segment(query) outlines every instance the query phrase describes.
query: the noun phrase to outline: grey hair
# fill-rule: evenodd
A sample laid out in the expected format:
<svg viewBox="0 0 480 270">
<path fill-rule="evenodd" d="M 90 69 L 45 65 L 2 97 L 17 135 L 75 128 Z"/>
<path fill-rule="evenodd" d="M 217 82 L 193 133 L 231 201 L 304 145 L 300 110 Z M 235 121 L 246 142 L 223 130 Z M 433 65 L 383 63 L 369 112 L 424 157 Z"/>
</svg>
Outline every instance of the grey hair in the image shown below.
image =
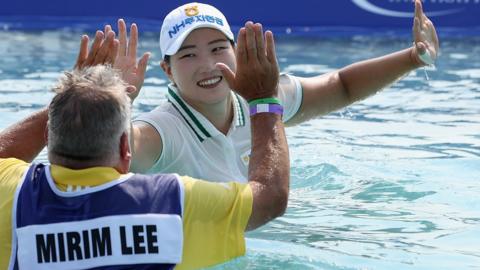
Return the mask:
<svg viewBox="0 0 480 270">
<path fill-rule="evenodd" d="M 129 132 L 130 128 L 131 103 L 126 91 L 127 84 L 122 80 L 118 71 L 109 66 L 97 65 L 97 66 L 66 72 L 53 89 L 57 94 L 53 99 L 49 107 L 48 142 L 48 150 L 50 158 L 54 157 L 56 162 L 67 164 L 79 162 L 111 162 L 118 157 L 120 149 L 120 138 L 124 132 Z"/>
</svg>

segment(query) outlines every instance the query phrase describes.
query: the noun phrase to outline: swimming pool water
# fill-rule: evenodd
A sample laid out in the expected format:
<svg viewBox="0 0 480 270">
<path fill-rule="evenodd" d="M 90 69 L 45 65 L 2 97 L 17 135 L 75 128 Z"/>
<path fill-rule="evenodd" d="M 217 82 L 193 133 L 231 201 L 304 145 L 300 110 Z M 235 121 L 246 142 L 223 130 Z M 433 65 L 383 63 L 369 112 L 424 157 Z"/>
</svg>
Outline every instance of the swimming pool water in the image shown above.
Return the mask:
<svg viewBox="0 0 480 270">
<path fill-rule="evenodd" d="M 287 129 L 291 155 L 291 190 L 288 210 L 285 215 L 268 225 L 247 234 L 247 255 L 213 269 L 480 269 L 480 37 L 441 39 L 442 52 L 435 71 L 427 68 L 428 80 L 423 69 L 412 72 L 396 83 L 376 95 L 342 110 Z M 81 31 L 71 30 L 35 32 L 0 31 L 0 129 L 46 105 L 53 96 L 49 89 L 64 69 L 71 68 L 77 52 Z M 277 53 L 282 71 L 301 76 L 310 76 L 331 71 L 353 62 L 399 50 L 412 44 L 408 37 L 363 36 L 327 38 L 281 36 L 277 40 Z M 144 33 L 141 38 L 140 52 L 151 51 L 152 55 L 144 88 L 134 105 L 134 115 L 151 110 L 165 98 L 167 80 L 159 66 L 158 38 L 156 33 Z M 46 161 L 45 150 L 37 160 Z"/>
</svg>

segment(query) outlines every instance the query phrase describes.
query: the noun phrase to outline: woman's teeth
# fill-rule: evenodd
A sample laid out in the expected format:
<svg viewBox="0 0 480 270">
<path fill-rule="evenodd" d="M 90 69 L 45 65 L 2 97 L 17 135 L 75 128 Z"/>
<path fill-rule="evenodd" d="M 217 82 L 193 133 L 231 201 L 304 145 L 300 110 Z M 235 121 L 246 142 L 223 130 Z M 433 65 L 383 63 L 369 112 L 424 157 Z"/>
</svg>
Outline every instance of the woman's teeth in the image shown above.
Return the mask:
<svg viewBox="0 0 480 270">
<path fill-rule="evenodd" d="M 220 77 L 215 77 L 217 78 L 206 79 L 208 80 L 203 80 L 198 82 L 198 85 L 204 87 L 212 86 L 212 85 L 216 84 L 221 81 L 222 78 Z"/>
</svg>

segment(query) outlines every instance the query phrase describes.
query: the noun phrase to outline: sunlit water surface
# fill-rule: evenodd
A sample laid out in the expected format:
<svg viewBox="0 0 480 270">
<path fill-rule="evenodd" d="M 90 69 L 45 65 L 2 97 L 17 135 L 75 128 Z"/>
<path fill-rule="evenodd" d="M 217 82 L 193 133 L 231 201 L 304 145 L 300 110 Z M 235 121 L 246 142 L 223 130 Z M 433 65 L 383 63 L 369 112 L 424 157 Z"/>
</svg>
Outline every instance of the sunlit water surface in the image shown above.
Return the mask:
<svg viewBox="0 0 480 270">
<path fill-rule="evenodd" d="M 354 105 L 287 130 L 291 156 L 291 192 L 287 214 L 268 225 L 247 234 L 247 255 L 214 269 L 480 269 L 480 37 L 442 39 L 442 54 L 435 69 L 417 70 L 378 94 Z M 64 69 L 70 69 L 76 56 L 81 31 L 0 32 L 0 129 L 46 105 L 53 96 L 49 89 Z M 311 76 L 331 71 L 351 63 L 405 48 L 411 44 L 408 38 L 355 36 L 351 38 L 299 38 L 283 36 L 277 39 L 278 56 L 282 71 L 301 76 Z M 134 105 L 134 115 L 149 111 L 165 100 L 167 80 L 159 66 L 158 36 L 146 33 L 141 37 L 140 52 L 152 51 L 145 87 Z M 38 160 L 45 161 L 47 157 L 43 151 Z"/>
</svg>

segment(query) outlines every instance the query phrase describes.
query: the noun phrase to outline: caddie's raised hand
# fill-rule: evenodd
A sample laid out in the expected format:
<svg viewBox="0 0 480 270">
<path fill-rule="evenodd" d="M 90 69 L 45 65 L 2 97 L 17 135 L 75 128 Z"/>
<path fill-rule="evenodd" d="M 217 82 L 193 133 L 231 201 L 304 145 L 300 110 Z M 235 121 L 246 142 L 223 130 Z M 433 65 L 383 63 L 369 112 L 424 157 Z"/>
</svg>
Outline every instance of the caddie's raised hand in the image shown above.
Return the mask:
<svg viewBox="0 0 480 270">
<path fill-rule="evenodd" d="M 428 65 L 433 65 L 438 56 L 439 50 L 439 42 L 437 34 L 435 28 L 433 24 L 423 12 L 422 4 L 422 0 L 415 0 L 415 11 L 413 31 L 414 43 L 415 48 L 414 53 L 417 60 L 419 64 Z"/>
<path fill-rule="evenodd" d="M 119 45 L 119 41 L 115 39 L 115 33 L 111 31 L 105 34 L 101 31 L 96 31 L 95 38 L 89 50 L 88 48 L 89 38 L 87 35 L 83 35 L 81 39 L 80 47 L 79 52 L 76 63 L 74 66 L 74 69 L 81 69 L 86 67 L 93 66 L 101 64 L 111 64 L 115 59 Z"/>
<path fill-rule="evenodd" d="M 259 98 L 276 97 L 278 92 L 277 87 L 279 76 L 279 69 L 276 57 L 273 34 L 270 30 L 263 33 L 262 25 L 258 23 L 247 22 L 244 27 L 239 30 L 236 51 L 236 72 L 234 72 L 226 65 L 222 63 L 215 64 L 221 71 L 231 88 L 248 101 Z"/>
<path fill-rule="evenodd" d="M 122 72 L 122 78 L 126 83 L 135 87 L 135 91 L 128 93 L 132 101 L 138 96 L 140 90 L 143 85 L 146 70 L 150 53 L 144 53 L 142 57 L 137 61 L 138 27 L 134 22 L 130 28 L 130 38 L 127 37 L 127 29 L 125 21 L 122 19 L 118 20 L 119 43 L 119 47 L 117 56 L 115 60 L 114 67 Z"/>
</svg>

